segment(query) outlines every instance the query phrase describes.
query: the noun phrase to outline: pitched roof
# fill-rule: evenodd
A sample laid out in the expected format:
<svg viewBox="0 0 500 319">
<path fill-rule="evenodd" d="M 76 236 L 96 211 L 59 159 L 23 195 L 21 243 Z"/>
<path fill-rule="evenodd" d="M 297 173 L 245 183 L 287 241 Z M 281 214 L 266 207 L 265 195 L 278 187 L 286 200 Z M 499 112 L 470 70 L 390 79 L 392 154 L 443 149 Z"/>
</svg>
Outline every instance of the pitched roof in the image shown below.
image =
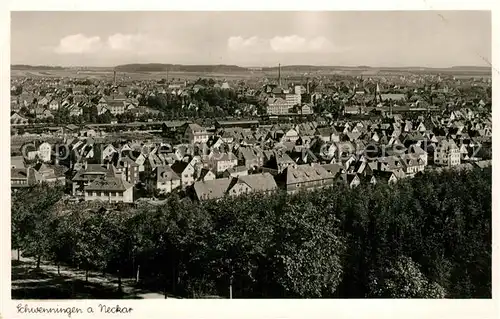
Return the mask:
<svg viewBox="0 0 500 319">
<path fill-rule="evenodd" d="M 326 169 L 319 165 L 311 165 L 305 164 L 303 165 L 289 166 L 285 169 L 284 173 L 286 177 L 286 184 L 290 184 L 301 183 L 309 181 L 313 181 L 334 178 L 333 174 L 329 173 Z"/>
<path fill-rule="evenodd" d="M 480 168 L 484 168 L 488 167 L 492 165 L 492 161 L 490 160 L 481 160 L 483 161 L 479 161 L 475 162 L 476 166 L 478 166 Z"/>
<path fill-rule="evenodd" d="M 337 130 L 332 126 L 333 127 L 325 127 L 317 128 L 316 130 L 318 135 L 325 137 L 329 137 L 333 134 L 338 134 Z"/>
<path fill-rule="evenodd" d="M 342 165 L 338 164 L 325 164 L 321 166 L 330 173 L 335 176 L 344 169 Z"/>
<path fill-rule="evenodd" d="M 27 168 L 11 168 L 11 180 L 12 178 L 17 179 L 27 179 Z"/>
<path fill-rule="evenodd" d="M 178 161 L 171 165 L 172 170 L 178 174 L 182 174 L 186 168 L 189 164 L 189 163 L 181 161 Z"/>
<path fill-rule="evenodd" d="M 243 166 L 237 166 L 231 167 L 226 170 L 228 173 L 232 173 L 243 172 L 248 171 L 247 167 L 242 165 Z"/>
<path fill-rule="evenodd" d="M 266 172 L 261 174 L 255 174 L 243 176 L 238 177 L 238 180 L 243 182 L 249 186 L 253 191 L 267 191 L 276 189 L 277 185 L 274 178 L 271 174 Z"/>
<path fill-rule="evenodd" d="M 381 180 L 387 182 L 388 182 L 393 175 L 396 177 L 395 173 L 390 171 L 373 170 L 373 175 L 375 176 L 376 180 Z"/>
<path fill-rule="evenodd" d="M 102 178 L 98 178 L 85 188 L 86 191 L 125 191 L 133 187 L 131 184 L 118 177 L 106 177 Z"/>
<path fill-rule="evenodd" d="M 221 179 L 216 179 L 208 181 L 199 181 L 194 183 L 194 188 L 196 195 L 199 200 L 214 199 L 223 197 L 230 184 L 232 180 L 231 178 L 223 178 Z"/>
<path fill-rule="evenodd" d="M 25 167 L 24 158 L 23 156 L 11 156 L 11 163 L 10 165 L 16 168 L 23 168 Z"/>
<path fill-rule="evenodd" d="M 180 177 L 174 172 L 170 166 L 166 165 L 164 166 L 159 166 L 155 168 L 155 173 L 157 182 L 163 182 L 175 180 L 180 180 Z"/>
</svg>

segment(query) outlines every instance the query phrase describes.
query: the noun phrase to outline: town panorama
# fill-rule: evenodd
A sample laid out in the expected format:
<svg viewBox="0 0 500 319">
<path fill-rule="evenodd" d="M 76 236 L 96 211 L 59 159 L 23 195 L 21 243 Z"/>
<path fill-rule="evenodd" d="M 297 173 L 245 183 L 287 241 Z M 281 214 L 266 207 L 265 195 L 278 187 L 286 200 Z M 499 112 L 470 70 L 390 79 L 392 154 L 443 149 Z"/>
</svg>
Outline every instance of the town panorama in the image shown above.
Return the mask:
<svg viewBox="0 0 500 319">
<path fill-rule="evenodd" d="M 491 297 L 491 240 L 492 84 L 490 67 L 355 67 L 278 64 L 260 68 L 215 64 L 199 65 L 139 63 L 104 67 L 11 66 L 11 143 L 12 237 L 12 297 L 21 299 L 90 298 L 472 298 Z"/>
</svg>

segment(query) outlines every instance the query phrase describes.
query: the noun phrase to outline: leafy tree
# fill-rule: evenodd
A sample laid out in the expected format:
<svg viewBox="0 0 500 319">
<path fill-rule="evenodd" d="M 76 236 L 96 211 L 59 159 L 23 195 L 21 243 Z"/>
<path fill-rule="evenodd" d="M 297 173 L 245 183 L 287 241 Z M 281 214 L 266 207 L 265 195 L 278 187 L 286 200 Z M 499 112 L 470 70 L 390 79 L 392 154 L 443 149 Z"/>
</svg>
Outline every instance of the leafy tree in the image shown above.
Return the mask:
<svg viewBox="0 0 500 319">
<path fill-rule="evenodd" d="M 62 197 L 62 187 L 58 185 L 54 186 L 50 186 L 46 184 L 42 184 L 13 193 L 13 204 L 11 209 L 12 215 L 12 243 L 13 247 L 22 249 L 24 255 L 35 257 L 37 262 L 37 269 L 40 265 L 41 259 L 50 255 L 51 243 L 51 235 L 53 232 L 53 225 L 52 210 L 54 206 Z"/>
<path fill-rule="evenodd" d="M 410 258 L 402 256 L 383 270 L 383 274 L 381 278 L 373 278 L 372 281 L 371 294 L 373 297 L 392 298 L 444 298 L 446 293 L 444 289 L 438 284 L 434 282 L 430 283 L 424 275 L 420 271 L 417 264 Z"/>
</svg>

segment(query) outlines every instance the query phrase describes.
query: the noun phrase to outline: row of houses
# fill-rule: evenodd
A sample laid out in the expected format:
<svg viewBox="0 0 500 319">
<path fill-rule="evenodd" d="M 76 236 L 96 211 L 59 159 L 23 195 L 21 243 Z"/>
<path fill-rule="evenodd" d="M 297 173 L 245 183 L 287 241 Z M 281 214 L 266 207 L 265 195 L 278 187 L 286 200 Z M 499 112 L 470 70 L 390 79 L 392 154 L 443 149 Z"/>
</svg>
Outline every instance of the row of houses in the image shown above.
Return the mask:
<svg viewBox="0 0 500 319">
<path fill-rule="evenodd" d="M 134 202 L 137 189 L 142 189 L 154 194 L 181 191 L 198 199 L 203 200 L 252 192 L 265 192 L 282 189 L 292 193 L 305 189 L 314 189 L 328 186 L 338 182 L 354 187 L 362 183 L 394 182 L 401 179 L 410 178 L 430 167 L 460 167 L 464 162 L 473 165 L 491 157 L 485 152 L 478 154 L 477 149 L 491 149 L 491 119 L 466 110 L 462 112 L 410 119 L 395 116 L 379 119 L 348 121 L 316 121 L 293 124 L 259 125 L 252 123 L 237 124 L 218 123 L 211 129 L 195 123 L 185 123 L 175 126 L 165 125 L 164 129 L 171 133 L 178 142 L 174 146 L 164 142 L 132 141 L 103 142 L 91 137 L 76 137 L 64 141 L 68 154 L 58 154 L 55 145 L 45 142 L 34 143 L 35 147 L 22 158 L 37 162 L 35 166 L 26 163 L 21 167 L 12 167 L 12 187 L 54 180 L 49 170 L 62 166 L 68 170 L 62 174 L 74 199 L 91 200 L 98 199 L 113 202 Z"/>
</svg>

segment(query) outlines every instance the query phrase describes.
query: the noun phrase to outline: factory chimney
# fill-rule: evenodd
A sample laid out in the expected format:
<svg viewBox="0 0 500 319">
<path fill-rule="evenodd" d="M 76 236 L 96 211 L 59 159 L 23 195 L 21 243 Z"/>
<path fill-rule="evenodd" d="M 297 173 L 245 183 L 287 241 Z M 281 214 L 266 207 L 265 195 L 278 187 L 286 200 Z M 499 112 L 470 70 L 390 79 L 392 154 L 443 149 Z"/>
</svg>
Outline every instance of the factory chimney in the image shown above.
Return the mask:
<svg viewBox="0 0 500 319">
<path fill-rule="evenodd" d="M 115 86 L 116 84 L 116 70 L 114 70 L 113 83 Z"/>
<path fill-rule="evenodd" d="M 278 71 L 278 84 L 281 88 L 281 64 L 279 64 Z"/>
</svg>

